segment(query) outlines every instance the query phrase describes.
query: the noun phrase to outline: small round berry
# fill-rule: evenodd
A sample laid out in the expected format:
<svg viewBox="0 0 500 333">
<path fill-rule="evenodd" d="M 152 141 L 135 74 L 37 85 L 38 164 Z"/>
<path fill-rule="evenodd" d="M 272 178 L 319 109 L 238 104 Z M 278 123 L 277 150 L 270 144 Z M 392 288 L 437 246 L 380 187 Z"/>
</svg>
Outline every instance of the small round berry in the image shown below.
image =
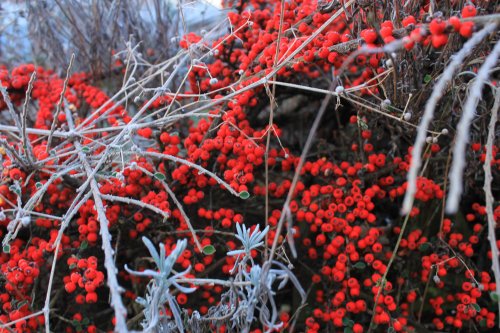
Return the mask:
<svg viewBox="0 0 500 333">
<path fill-rule="evenodd" d="M 477 10 L 475 6 L 471 5 L 467 5 L 466 7 L 465 5 L 461 12 L 463 18 L 473 17 L 476 16 L 477 12 Z"/>
</svg>

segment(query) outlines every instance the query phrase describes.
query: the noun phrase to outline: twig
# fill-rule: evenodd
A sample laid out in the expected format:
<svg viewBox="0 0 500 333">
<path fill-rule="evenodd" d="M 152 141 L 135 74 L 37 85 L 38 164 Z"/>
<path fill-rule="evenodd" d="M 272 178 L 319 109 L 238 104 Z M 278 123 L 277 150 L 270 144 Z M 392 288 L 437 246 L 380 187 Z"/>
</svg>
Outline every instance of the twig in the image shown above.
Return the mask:
<svg viewBox="0 0 500 333">
<path fill-rule="evenodd" d="M 123 289 L 118 283 L 117 276 L 117 269 L 114 263 L 113 255 L 114 251 L 111 245 L 111 237 L 108 226 L 109 222 L 106 216 L 105 210 L 96 180 L 92 177 L 90 184 L 94 199 L 95 207 L 97 212 L 100 225 L 100 231 L 102 242 L 102 246 L 105 254 L 104 263 L 107 273 L 108 286 L 110 290 L 111 298 L 111 304 L 114 308 L 115 312 L 116 321 L 115 332 L 127 332 L 126 320 L 127 311 L 123 303 L 120 295 Z M 92 170 L 81 149 L 82 148 L 79 142 L 75 142 L 75 147 L 79 150 L 78 154 L 88 175 L 92 174 Z"/>
<path fill-rule="evenodd" d="M 0 83 L 0 91 L 6 104 L 10 114 L 16 126 L 19 130 L 19 133 L 22 133 L 22 129 L 20 121 L 18 116 L 15 111 L 8 93 L 6 88 L 3 86 L 3 82 L 1 80 Z"/>
<path fill-rule="evenodd" d="M 199 173 L 204 174 L 214 179 L 219 184 L 226 188 L 230 193 L 236 196 L 239 196 L 239 193 L 235 191 L 232 187 L 214 173 L 209 171 L 201 166 L 184 159 L 171 155 L 160 153 L 148 151 L 144 151 L 140 150 L 135 152 L 124 152 L 124 154 L 135 154 L 144 156 L 155 157 L 155 158 L 171 160 L 171 161 L 179 163 L 184 164 L 199 171 Z"/>
<path fill-rule="evenodd" d="M 492 193 L 491 187 L 492 177 L 491 167 L 493 143 L 495 139 L 495 126 L 497 121 L 498 113 L 500 106 L 500 89 L 496 87 L 496 95 L 489 126 L 486 147 L 486 157 L 483 168 L 485 172 L 484 191 L 485 192 L 486 208 L 488 227 L 488 240 L 489 240 L 492 253 L 492 270 L 494 274 L 496 283 L 496 293 L 500 298 L 500 273 L 499 254 L 495 232 L 496 224 L 493 212 L 493 203 L 494 199 Z M 497 302 L 499 314 L 500 317 L 500 302 Z M 500 327 L 500 321 L 499 323 L 499 329 Z"/>
<path fill-rule="evenodd" d="M 293 179 L 284 204 L 283 205 L 283 211 L 289 206 L 294 194 L 296 186 L 300 176 L 301 170 L 305 162 L 306 158 L 315 136 L 317 130 L 321 122 L 322 117 L 326 110 L 332 96 L 331 94 L 327 94 L 325 97 L 317 114 L 308 136 L 300 157 L 299 162 L 296 168 Z M 282 213 L 278 222 L 272 246 L 269 255 L 268 262 L 272 262 L 279 240 L 283 225 L 285 221 L 286 215 Z M 269 270 L 265 270 L 262 275 L 265 277 L 269 272 Z M 330 88 L 334 89 L 333 82 Z M 271 265 L 265 265 L 265 267 L 269 267 Z M 287 228 L 291 229 L 290 224 Z M 288 236 L 293 237 L 293 234 Z"/>
<path fill-rule="evenodd" d="M 33 88 L 33 84 L 36 78 L 36 69 L 32 74 L 30 78 L 26 92 L 21 118 L 22 138 L 23 149 L 24 149 L 28 161 L 31 167 L 35 159 L 32 146 L 27 136 L 26 130 L 27 124 L 27 110 L 29 102 L 31 97 L 31 93 Z"/>
<path fill-rule="evenodd" d="M 108 226 L 109 222 L 107 218 L 98 185 L 93 175 L 96 172 L 91 167 L 87 159 L 85 154 L 82 150 L 82 146 L 79 141 L 74 140 L 73 143 L 78 152 L 78 156 L 90 181 L 91 190 L 94 200 L 95 208 L 97 212 L 100 228 L 101 239 L 105 257 L 103 262 L 107 272 L 107 281 L 111 297 L 111 305 L 114 309 L 116 321 L 115 332 L 128 332 L 126 321 L 127 310 L 123 303 L 121 296 L 123 289 L 118 283 L 117 276 L 117 269 L 114 263 L 114 251 L 111 244 L 111 235 Z M 74 131 L 74 126 L 71 115 L 68 109 L 66 111 L 68 125 L 70 130 Z"/>
<path fill-rule="evenodd" d="M 188 216 L 187 215 L 181 204 L 177 198 L 175 194 L 171 189 L 169 185 L 164 181 L 160 180 L 161 183 L 172 200 L 179 210 L 192 235 L 194 241 L 197 247 L 201 254 L 203 252 L 203 248 L 200 243 L 196 234 L 196 230 L 193 227 Z M 154 177 L 154 175 L 146 169 L 139 166 L 137 168 L 151 177 Z"/>
<path fill-rule="evenodd" d="M 103 104 L 84 119 L 75 129 L 80 130 L 86 127 L 90 127 L 102 117 L 113 111 L 120 105 L 129 99 L 128 95 L 132 95 L 139 91 L 143 90 L 142 85 L 146 84 L 155 78 L 154 77 L 167 69 L 179 58 L 184 54 L 180 52 L 180 54 L 170 59 L 165 65 L 160 67 L 152 74 L 141 80 L 134 83 L 129 86 L 123 87 Z M 148 108 L 154 100 L 161 95 L 158 91 L 148 103 L 146 103 Z M 168 87 L 168 83 L 167 82 L 158 90 L 164 90 L 164 88 Z M 126 96 L 115 102 L 115 101 L 122 93 Z M 178 69 L 182 65 L 178 64 Z M 184 57 L 181 61 L 181 63 L 184 61 Z"/>
<path fill-rule="evenodd" d="M 0 138 L 0 146 L 3 146 L 7 154 L 11 159 L 13 161 L 17 161 L 17 162 L 21 167 L 22 168 L 26 170 L 28 168 L 28 164 L 27 163 L 21 155 L 19 155 L 17 151 L 10 145 L 8 141 L 2 138 Z"/>
<path fill-rule="evenodd" d="M 43 135 L 49 135 L 51 131 L 47 130 L 34 128 L 25 128 L 25 130 L 27 134 Z M 22 133 L 22 129 L 12 126 L 0 124 L 0 131 L 9 133 L 11 132 Z M 53 135 L 54 137 L 67 138 L 67 132 L 55 131 L 54 130 Z"/>
<path fill-rule="evenodd" d="M 277 81 L 268 81 L 270 83 L 287 87 L 299 89 L 307 91 L 315 92 L 324 94 L 328 94 L 334 96 L 343 98 L 362 107 L 386 117 L 413 127 L 417 128 L 417 126 L 398 117 L 369 106 L 365 105 L 360 102 L 349 97 L 356 95 L 339 94 L 333 91 L 312 87 L 290 83 Z M 428 133 L 439 134 L 438 132 L 427 130 Z"/>
<path fill-rule="evenodd" d="M 139 207 L 148 209 L 156 213 L 162 215 L 167 220 L 170 216 L 168 213 L 162 210 L 155 206 L 135 199 L 117 196 L 113 195 L 101 194 L 102 199 L 112 201 L 120 202 L 125 203 L 131 205 L 135 205 Z"/>
<path fill-rule="evenodd" d="M 268 94 L 270 101 L 270 112 L 268 124 L 264 159 L 265 175 L 265 198 L 264 221 L 266 228 L 268 224 L 269 210 L 269 154 L 271 134 L 271 128 L 273 128 L 274 116 L 274 112 L 276 103 L 275 99 L 276 87 L 273 83 L 271 92 L 266 84 L 266 91 Z M 280 18 L 279 23 L 278 36 L 276 45 L 276 49 L 273 61 L 273 67 L 275 67 L 279 60 L 280 47 L 282 38 L 284 18 L 285 6 L 285 1 L 281 1 L 280 10 Z M 268 234 L 266 234 L 265 239 L 266 249 L 265 254 L 266 259 L 268 252 Z M 273 75 L 272 79 L 273 81 L 277 78 Z"/>
<path fill-rule="evenodd" d="M 181 278 L 174 280 L 178 283 L 188 283 L 196 285 L 219 285 L 228 287 L 235 286 L 246 286 L 251 285 L 251 281 L 231 281 L 216 279 L 211 279 L 191 278 Z"/>
<path fill-rule="evenodd" d="M 30 318 L 38 316 L 44 313 L 42 312 L 44 311 L 38 311 L 33 313 L 32 313 L 21 318 L 14 320 L 11 321 L 7 323 L 0 323 L 0 328 L 5 329 L 9 326 L 21 321 L 26 320 Z"/>
<path fill-rule="evenodd" d="M 383 275 L 380 279 L 376 296 L 374 300 L 374 305 L 372 311 L 372 315 L 369 327 L 368 328 L 368 333 L 372 332 L 373 326 L 374 318 L 376 314 L 376 309 L 378 305 L 378 300 L 380 296 L 383 289 L 384 289 L 388 273 L 397 255 L 398 250 L 409 220 L 410 214 L 407 214 L 403 222 L 396 244 L 394 248 L 390 259 L 386 267 L 385 271 Z"/>
<path fill-rule="evenodd" d="M 46 151 L 48 152 L 50 149 L 54 132 L 57 124 L 58 118 L 59 112 L 60 114 L 62 104 L 64 99 L 64 95 L 66 91 L 69 79 L 70 72 L 75 56 L 74 52 L 71 56 L 69 64 L 66 73 L 66 77 L 64 81 L 58 104 L 57 104 L 53 119 L 51 126 L 50 131 L 47 142 Z"/>
</svg>

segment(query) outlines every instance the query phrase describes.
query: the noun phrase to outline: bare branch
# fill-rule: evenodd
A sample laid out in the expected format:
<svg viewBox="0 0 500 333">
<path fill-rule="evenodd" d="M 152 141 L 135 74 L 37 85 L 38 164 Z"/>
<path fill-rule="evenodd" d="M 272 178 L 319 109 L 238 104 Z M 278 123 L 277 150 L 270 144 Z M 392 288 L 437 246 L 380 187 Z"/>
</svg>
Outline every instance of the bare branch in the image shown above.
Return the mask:
<svg viewBox="0 0 500 333">
<path fill-rule="evenodd" d="M 475 34 L 467 41 L 459 52 L 454 55 L 451 61 L 444 71 L 434 88 L 427 102 L 421 122 L 419 126 L 412 152 L 412 157 L 407 180 L 408 184 L 401 211 L 402 216 L 408 214 L 411 209 L 416 191 L 417 176 L 422 162 L 421 157 L 426 137 L 427 130 L 434 116 L 434 112 L 437 106 L 439 101 L 457 69 L 461 67 L 466 56 L 473 52 L 475 47 L 485 38 L 496 29 L 498 23 L 491 23 Z"/>
<path fill-rule="evenodd" d="M 484 63 L 480 68 L 476 77 L 470 89 L 469 96 L 464 106 L 461 118 L 457 127 L 455 144 L 453 150 L 453 160 L 449 176 L 450 186 L 446 208 L 448 215 L 457 211 L 463 187 L 462 182 L 462 176 L 466 161 L 466 146 L 468 142 L 471 123 L 473 118 L 479 101 L 482 97 L 483 88 L 490 75 L 490 71 L 497 63 L 500 56 L 500 42 L 497 42 L 493 49 L 486 59 Z"/>
<path fill-rule="evenodd" d="M 499 254 L 495 231 L 496 227 L 495 218 L 493 212 L 493 205 L 494 199 L 492 194 L 491 185 L 493 179 L 491 169 L 493 144 L 495 139 L 495 127 L 498 116 L 498 111 L 500 107 L 500 89 L 496 88 L 495 102 L 492 111 L 488 132 L 486 147 L 486 158 L 483 166 L 485 173 L 484 190 L 485 194 L 488 231 L 488 239 L 490 244 L 492 255 L 492 270 L 494 274 L 496 285 L 496 292 L 497 296 L 500 296 L 500 271 Z M 500 302 L 497 302 L 499 314 L 500 317 Z M 500 43 L 496 43 L 498 47 Z M 499 329 L 500 327 L 500 321 L 499 323 Z"/>
<path fill-rule="evenodd" d="M 75 58 L 74 52 L 71 56 L 69 64 L 66 73 L 66 77 L 64 81 L 60 96 L 53 118 L 47 143 L 46 149 L 47 153 L 50 149 L 54 132 L 58 121 L 58 116 L 61 110 L 61 107 L 64 99 L 64 95 L 66 91 L 69 79 L 70 71 L 73 64 L 73 62 Z"/>
</svg>

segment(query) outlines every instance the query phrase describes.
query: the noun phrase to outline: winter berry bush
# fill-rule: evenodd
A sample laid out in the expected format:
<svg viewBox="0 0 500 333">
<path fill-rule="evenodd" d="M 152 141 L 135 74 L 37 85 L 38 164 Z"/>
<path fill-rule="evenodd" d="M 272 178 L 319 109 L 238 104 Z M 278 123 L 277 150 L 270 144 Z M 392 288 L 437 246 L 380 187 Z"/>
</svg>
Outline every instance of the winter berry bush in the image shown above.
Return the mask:
<svg viewBox="0 0 500 333">
<path fill-rule="evenodd" d="M 310 0 L 276 1 L 225 1 L 226 19 L 202 31 L 187 31 L 170 41 L 172 57 L 163 59 L 128 42 L 115 51 L 105 78 L 73 69 L 79 58 L 68 54 L 68 67 L 51 69 L 51 63 L 10 65 L 0 67 L 0 235 L 3 243 L 0 258 L 0 332 L 345 332 L 495 332 L 500 328 L 499 203 L 500 152 L 496 126 L 499 104 L 500 9 L 495 1 L 414 1 Z M 180 19 L 190 5 L 179 1 Z"/>
</svg>

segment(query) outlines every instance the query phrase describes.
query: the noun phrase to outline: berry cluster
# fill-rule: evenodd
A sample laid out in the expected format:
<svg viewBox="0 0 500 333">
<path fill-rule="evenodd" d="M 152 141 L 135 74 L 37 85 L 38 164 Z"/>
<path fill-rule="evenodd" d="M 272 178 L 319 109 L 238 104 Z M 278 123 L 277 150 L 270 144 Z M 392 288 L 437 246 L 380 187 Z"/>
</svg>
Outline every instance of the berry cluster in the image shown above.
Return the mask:
<svg viewBox="0 0 500 333">
<path fill-rule="evenodd" d="M 84 259 L 80 259 L 73 257 L 68 258 L 67 262 L 71 275 L 63 277 L 65 291 L 71 294 L 79 288 L 86 293 L 84 294 L 77 294 L 74 301 L 78 304 L 89 303 L 96 303 L 98 299 L 96 289 L 103 285 L 104 279 L 104 273 L 98 270 L 98 259 L 93 256 Z"/>
</svg>

